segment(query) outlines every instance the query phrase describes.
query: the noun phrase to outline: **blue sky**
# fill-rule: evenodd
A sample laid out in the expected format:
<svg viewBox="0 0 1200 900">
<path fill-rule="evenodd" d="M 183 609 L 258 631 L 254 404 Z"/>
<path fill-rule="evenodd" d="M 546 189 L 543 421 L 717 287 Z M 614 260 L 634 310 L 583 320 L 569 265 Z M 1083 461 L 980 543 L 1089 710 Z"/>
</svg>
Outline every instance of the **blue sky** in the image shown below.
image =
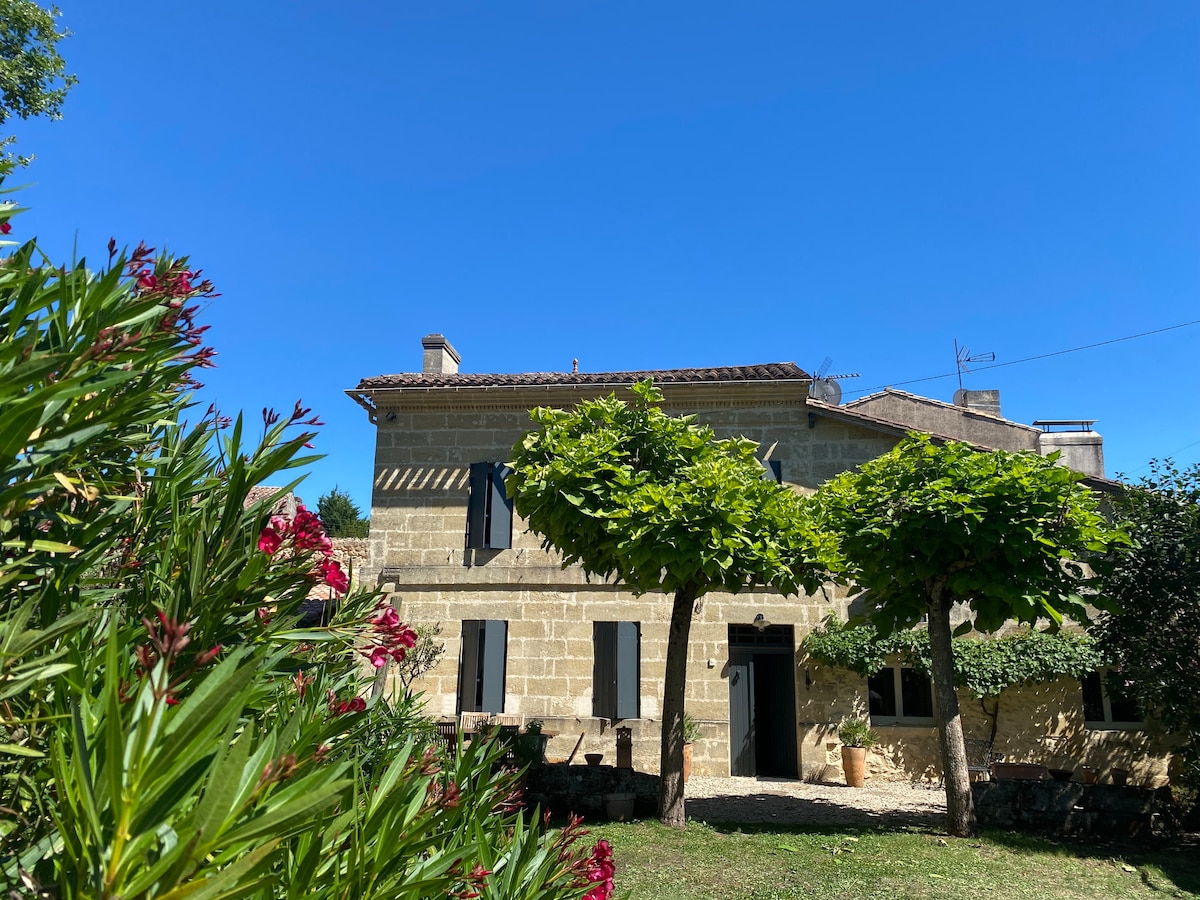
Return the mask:
<svg viewBox="0 0 1200 900">
<path fill-rule="evenodd" d="M 36 153 L 18 236 L 37 233 L 53 255 L 102 257 L 108 237 L 187 252 L 223 294 L 203 314 L 220 355 L 201 398 L 228 410 L 290 407 L 299 396 L 327 421 L 316 447 L 326 454 L 300 492 L 311 502 L 336 483 L 369 506 L 374 430 L 344 391 L 364 376 L 420 369 L 422 334 L 444 332 L 463 355 L 462 371 L 569 371 L 573 357 L 589 371 L 794 361 L 811 371 L 831 356 L 849 398 L 874 388 L 954 372 L 954 339 L 1003 363 L 1200 320 L 1200 5 L 1189 2 L 913 3 L 345 2 L 169 3 L 57 0 L 74 35 L 60 48 L 79 80 L 58 123 L 15 123 L 20 152 Z M 1150 457 L 1200 460 L 1200 325 L 966 376 L 967 387 L 1000 389 L 1004 413 L 1012 419 L 1096 418 L 1110 473 L 1144 474 Z M 958 384 L 952 376 L 906 387 L 948 401 Z"/>
</svg>

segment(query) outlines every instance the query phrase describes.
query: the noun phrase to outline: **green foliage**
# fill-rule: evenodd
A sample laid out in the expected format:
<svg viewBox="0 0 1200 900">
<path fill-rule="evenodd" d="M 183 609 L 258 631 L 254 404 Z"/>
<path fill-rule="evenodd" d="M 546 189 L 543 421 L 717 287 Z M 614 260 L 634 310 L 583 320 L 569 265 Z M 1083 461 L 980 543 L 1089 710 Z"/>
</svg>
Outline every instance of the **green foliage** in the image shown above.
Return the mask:
<svg viewBox="0 0 1200 900">
<path fill-rule="evenodd" d="M 1080 483 L 1083 476 L 1033 453 L 978 452 L 965 443 L 934 444 L 927 435 L 911 434 L 890 452 L 828 482 L 816 494 L 821 525 L 837 533 L 846 573 L 859 588 L 870 592 L 871 620 L 884 633 L 913 626 L 925 615 L 933 587 L 970 607 L 977 631 L 994 632 L 1010 619 L 1031 624 L 1044 617 L 1057 626 L 1065 617 L 1087 622 L 1086 607 L 1078 592 L 1089 582 L 1079 560 L 1128 541 L 1124 534 L 1106 524 L 1094 495 Z"/>
<path fill-rule="evenodd" d="M 406 696 L 411 694 L 414 681 L 435 666 L 445 653 L 445 645 L 439 640 L 442 628 L 439 622 L 431 625 L 421 624 L 414 627 L 416 643 L 405 655 L 404 659 L 394 667 L 394 672 L 403 692 Z"/>
<path fill-rule="evenodd" d="M 682 766 L 684 696 L 688 637 L 694 600 L 711 589 L 735 593 L 759 584 L 787 594 L 820 586 L 831 541 L 813 527 L 806 502 L 793 490 L 763 478 L 764 470 L 754 455 L 757 444 L 743 438 L 716 440 L 711 429 L 697 425 L 694 416 L 670 417 L 659 407 L 664 395 L 649 380 L 633 385 L 629 403 L 612 396 L 581 401 L 572 411 L 538 408 L 530 414 L 539 427 L 522 438 L 513 449 L 512 471 L 505 488 L 530 530 L 542 537 L 543 547 L 561 552 L 564 567 L 578 563 L 587 575 L 614 579 L 636 594 L 658 591 L 674 594 L 662 699 L 663 726 L 659 817 L 677 825 L 684 821 Z"/>
<path fill-rule="evenodd" d="M 859 747 L 869 749 L 879 743 L 879 735 L 871 729 L 869 723 L 864 719 L 848 717 L 842 720 L 838 728 L 838 739 L 844 745 L 850 747 Z"/>
<path fill-rule="evenodd" d="M 532 885 L 523 895 L 551 900 L 581 893 L 586 859 L 559 834 L 527 828 L 511 802 L 513 775 L 497 771 L 499 748 L 484 741 L 441 759 L 412 701 L 368 701 L 364 658 L 388 634 L 374 595 L 353 593 L 335 604 L 328 627 L 298 630 L 299 609 L 317 577 L 330 577 L 319 534 L 273 546 L 264 537 L 275 497 L 247 506 L 250 489 L 303 466 L 305 409 L 282 419 L 266 411 L 261 435 L 211 409 L 188 426 L 190 371 L 208 362 L 189 301 L 208 292 L 181 260 L 114 251 L 106 269 L 50 267 L 29 243 L 0 263 L 0 619 L 0 873 L 7 897 L 111 900 L 118 897 L 421 898 L 482 890 L 485 861 L 504 860 L 507 879 Z M 529 855 L 552 852 L 559 867 L 542 877 Z"/>
<path fill-rule="evenodd" d="M 370 517 L 363 517 L 360 509 L 354 502 L 348 493 L 340 490 L 335 486 L 331 491 L 321 496 L 318 501 L 318 514 L 327 534 L 331 537 L 366 538 L 369 534 Z"/>
<path fill-rule="evenodd" d="M 61 15 L 57 8 L 43 9 L 30 0 L 0 0 L 0 126 L 13 117 L 24 119 L 41 116 L 57 119 L 67 92 L 77 81 L 76 76 L 65 74 L 65 64 L 57 49 L 58 42 L 70 34 L 65 30 L 59 30 L 55 20 Z M 13 143 L 15 138 L 8 136 L 0 138 L 0 149 Z M 17 163 L 26 163 L 27 159 L 17 159 Z M 14 162 L 8 157 L 6 164 Z"/>
<path fill-rule="evenodd" d="M 947 827 L 951 834 L 964 837 L 975 830 L 975 819 L 955 683 L 957 675 L 950 620 L 951 607 L 963 603 L 972 616 L 960 629 L 994 632 L 1010 619 L 1031 625 L 1048 618 L 1055 629 L 1068 617 L 1086 623 L 1088 610 L 1080 594 L 1089 581 L 1081 559 L 1127 541 L 1126 535 L 1107 525 L 1091 492 L 1081 484 L 1083 476 L 1033 453 L 980 452 L 958 441 L 937 445 L 927 435 L 911 434 L 888 453 L 829 481 L 816 494 L 817 522 L 837 535 L 844 575 L 866 594 L 868 617 L 883 636 L 911 627 L 927 614 L 931 676 L 947 794 Z M 983 675 L 982 689 L 993 690 L 996 679 Z"/>
<path fill-rule="evenodd" d="M 958 637 L 953 640 L 955 683 L 980 698 L 998 696 L 1008 688 L 1052 681 L 1060 677 L 1081 678 L 1104 664 L 1096 639 L 1086 634 L 1063 631 L 1054 632 L 1028 631 L 997 638 Z M 881 635 L 870 623 L 853 627 L 830 618 L 803 639 L 803 649 L 813 659 L 824 664 L 850 670 L 864 676 L 871 676 L 895 660 L 929 674 L 931 669 L 929 634 L 923 629 L 912 629 Z"/>
<path fill-rule="evenodd" d="M 1200 598 L 1200 463 L 1182 471 L 1166 463 L 1153 462 L 1151 475 L 1116 499 L 1114 507 L 1134 541 L 1132 548 L 1116 548 L 1095 565 L 1102 574 L 1104 591 L 1116 601 L 1116 611 L 1102 618 L 1096 631 L 1115 669 L 1108 685 L 1110 692 L 1133 696 L 1143 709 L 1184 740 L 1180 750 L 1185 766 L 1184 778 L 1195 787 L 1200 788 L 1200 693 L 1196 689 L 1196 673 L 1200 671 L 1200 616 L 1196 615 Z"/>
<path fill-rule="evenodd" d="M 614 396 L 583 401 L 572 411 L 538 408 L 530 415 L 540 427 L 527 435 L 513 448 L 513 472 L 505 488 L 533 532 L 543 537 L 543 546 L 562 552 L 564 567 L 577 563 L 590 575 L 615 578 L 635 592 L 674 592 L 684 586 L 733 592 L 766 583 L 785 593 L 818 588 L 823 572 L 819 550 L 830 543 L 813 529 L 803 499 L 793 491 L 763 478 L 763 468 L 754 455 L 757 444 L 743 438 L 715 440 L 711 428 L 695 425 L 695 417 L 670 417 L 661 410 L 662 393 L 648 381 L 633 386 L 634 399 L 627 403 Z"/>
<path fill-rule="evenodd" d="M 693 744 L 699 741 L 702 736 L 700 726 L 690 715 L 685 712 L 683 718 L 683 742 L 686 744 Z"/>
</svg>

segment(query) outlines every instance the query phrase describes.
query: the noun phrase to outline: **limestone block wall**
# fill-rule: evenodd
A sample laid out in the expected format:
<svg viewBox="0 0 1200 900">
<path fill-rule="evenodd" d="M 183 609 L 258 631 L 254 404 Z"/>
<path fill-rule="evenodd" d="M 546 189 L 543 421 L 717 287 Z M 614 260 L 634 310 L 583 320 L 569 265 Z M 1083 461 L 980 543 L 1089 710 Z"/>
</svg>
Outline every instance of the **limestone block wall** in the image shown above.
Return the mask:
<svg viewBox="0 0 1200 900">
<path fill-rule="evenodd" d="M 1132 783 L 1153 787 L 1167 783 L 1172 741 L 1149 726 L 1143 730 L 1094 728 L 1084 723 L 1080 682 L 1063 677 L 1054 682 L 1010 688 L 998 698 L 979 699 L 962 689 L 958 694 L 965 738 L 986 739 L 992 735 L 992 716 L 998 714 L 994 751 L 1010 762 L 1031 762 L 1062 769 L 1094 768 L 1101 774 L 1115 767 L 1129 769 Z M 801 715 L 802 777 L 835 782 L 842 779 L 840 749 L 836 731 L 842 717 L 867 715 L 867 680 L 851 672 L 809 663 L 806 689 L 801 678 Z M 867 776 L 889 780 L 940 780 L 941 772 L 940 753 L 935 726 L 885 725 L 874 727 L 881 740 L 867 755 Z"/>
</svg>

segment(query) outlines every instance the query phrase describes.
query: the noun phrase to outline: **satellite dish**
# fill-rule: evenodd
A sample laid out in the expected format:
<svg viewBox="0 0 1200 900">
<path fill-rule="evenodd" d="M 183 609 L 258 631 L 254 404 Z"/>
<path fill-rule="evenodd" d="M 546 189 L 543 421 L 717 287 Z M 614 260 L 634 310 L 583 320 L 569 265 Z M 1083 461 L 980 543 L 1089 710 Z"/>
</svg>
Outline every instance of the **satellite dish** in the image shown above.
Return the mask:
<svg viewBox="0 0 1200 900">
<path fill-rule="evenodd" d="M 842 395 L 842 389 L 834 378 L 816 377 L 810 385 L 809 396 L 818 401 L 831 405 L 839 405 Z"/>
</svg>

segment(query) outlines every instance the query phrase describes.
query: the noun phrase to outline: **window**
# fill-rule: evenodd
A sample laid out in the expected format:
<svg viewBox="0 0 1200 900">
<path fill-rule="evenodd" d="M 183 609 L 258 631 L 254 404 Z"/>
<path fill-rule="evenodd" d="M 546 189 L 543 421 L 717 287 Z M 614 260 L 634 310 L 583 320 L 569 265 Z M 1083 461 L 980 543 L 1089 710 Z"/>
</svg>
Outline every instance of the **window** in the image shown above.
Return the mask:
<svg viewBox="0 0 1200 900">
<path fill-rule="evenodd" d="M 640 624 L 632 622 L 594 622 L 593 628 L 594 665 L 593 680 L 593 716 L 613 719 L 639 718 L 639 706 L 640 656 Z"/>
<path fill-rule="evenodd" d="M 775 460 L 762 460 L 761 463 L 764 467 L 763 480 L 772 481 L 778 483 L 782 483 L 782 468 L 781 461 Z"/>
<path fill-rule="evenodd" d="M 1136 702 L 1132 699 L 1113 697 L 1109 695 L 1105 683 L 1105 673 L 1093 672 L 1085 676 L 1081 681 L 1083 705 L 1085 724 L 1092 727 L 1116 726 L 1120 727 L 1141 726 L 1143 722 L 1143 717 Z"/>
<path fill-rule="evenodd" d="M 892 666 L 884 668 L 868 679 L 869 708 L 872 724 L 930 724 L 934 722 L 931 682 L 927 675 L 911 667 Z"/>
<path fill-rule="evenodd" d="M 504 707 L 507 622 L 499 620 L 465 620 L 462 624 L 462 637 L 460 657 L 458 696 L 459 712 L 478 712 L 503 713 Z"/>
<path fill-rule="evenodd" d="M 506 549 L 512 547 L 512 502 L 506 495 L 504 488 L 504 479 L 510 471 L 503 463 L 489 462 L 479 462 L 470 464 L 467 536 L 467 549 Z"/>
</svg>

